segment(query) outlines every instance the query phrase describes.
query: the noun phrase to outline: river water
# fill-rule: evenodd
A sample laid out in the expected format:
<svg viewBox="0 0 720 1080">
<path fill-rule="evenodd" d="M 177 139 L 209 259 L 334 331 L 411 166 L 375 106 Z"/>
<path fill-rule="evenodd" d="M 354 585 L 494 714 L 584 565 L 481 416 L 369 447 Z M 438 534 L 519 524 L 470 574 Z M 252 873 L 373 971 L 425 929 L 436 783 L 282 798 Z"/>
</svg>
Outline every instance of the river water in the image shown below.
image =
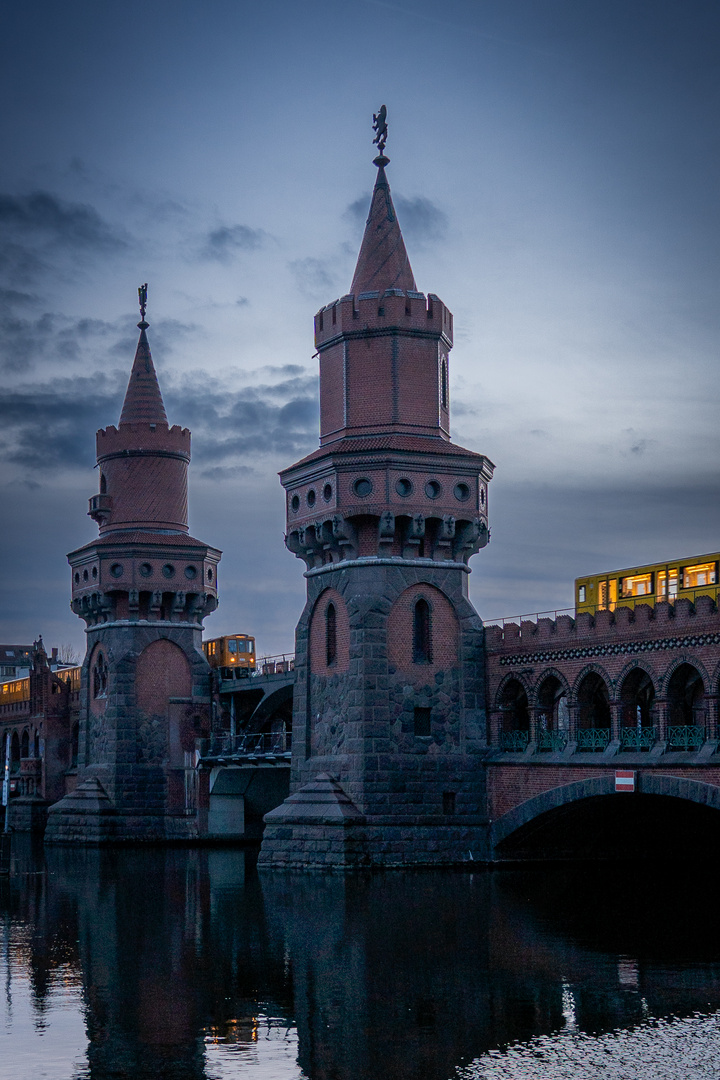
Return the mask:
<svg viewBox="0 0 720 1080">
<path fill-rule="evenodd" d="M 619 864 L 463 872 L 398 872 L 348 877 L 256 872 L 253 853 L 229 849 L 80 851 L 40 848 L 14 838 L 13 875 L 0 884 L 0 1076 L 20 1080 L 147 1078 L 287 1080 L 713 1080 L 720 1076 L 720 925 L 717 887 L 709 870 L 693 864 L 635 867 Z"/>
</svg>

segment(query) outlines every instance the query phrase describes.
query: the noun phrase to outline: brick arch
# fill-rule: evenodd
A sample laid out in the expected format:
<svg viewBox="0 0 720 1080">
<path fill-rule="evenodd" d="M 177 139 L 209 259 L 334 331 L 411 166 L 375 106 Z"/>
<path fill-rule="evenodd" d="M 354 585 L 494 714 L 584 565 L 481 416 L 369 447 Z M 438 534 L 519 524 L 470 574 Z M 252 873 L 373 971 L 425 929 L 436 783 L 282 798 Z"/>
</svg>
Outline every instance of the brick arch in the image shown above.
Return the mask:
<svg viewBox="0 0 720 1080">
<path fill-rule="evenodd" d="M 658 692 L 666 696 L 668 685 L 675 671 L 684 664 L 688 664 L 696 669 L 703 680 L 704 694 L 712 693 L 711 685 L 707 670 L 701 660 L 694 655 L 689 655 L 683 652 L 670 663 L 658 680 Z"/>
<path fill-rule="evenodd" d="M 504 690 L 511 681 L 519 682 L 525 690 L 530 707 L 534 704 L 534 690 L 528 676 L 520 672 L 509 672 L 503 678 L 497 689 L 493 708 L 500 709 Z"/>
<path fill-rule="evenodd" d="M 400 672 L 424 676 L 459 666 L 459 627 L 457 615 L 449 598 L 437 587 L 424 582 L 419 582 L 406 589 L 397 597 L 390 610 L 387 621 L 388 660 L 390 665 Z M 430 662 L 415 663 L 413 653 L 413 622 L 415 605 L 422 598 L 428 603 L 430 611 L 430 630 L 432 649 Z"/>
<path fill-rule="evenodd" d="M 587 675 L 593 673 L 600 675 L 607 687 L 609 700 L 614 701 L 613 693 L 615 686 L 603 666 L 593 663 L 585 666 L 580 672 L 573 683 L 570 700 L 570 705 L 577 705 L 577 695 L 580 686 Z"/>
<path fill-rule="evenodd" d="M 150 643 L 140 654 L 137 661 L 135 675 L 136 697 L 138 707 L 148 715 L 166 716 L 170 697 L 190 697 L 192 690 L 192 682 L 190 664 L 184 652 L 179 646 L 164 638 Z"/>
<path fill-rule="evenodd" d="M 710 693 L 713 694 L 718 694 L 720 691 L 720 660 L 713 670 Z"/>
<path fill-rule="evenodd" d="M 506 840 L 521 827 L 555 809 L 597 796 L 616 796 L 614 770 L 608 770 L 606 775 L 583 780 L 553 788 L 523 802 L 494 821 L 491 827 L 491 842 L 493 849 Z M 695 803 L 720 811 L 720 787 L 699 781 L 648 772 L 642 774 L 642 794 L 647 795 L 662 795 Z"/>
<path fill-rule="evenodd" d="M 616 679 L 614 686 L 615 694 L 612 699 L 615 703 L 620 700 L 619 696 L 621 691 L 624 680 L 634 671 L 640 669 L 647 674 L 652 683 L 654 692 L 657 697 L 661 680 L 657 672 L 649 667 L 643 660 L 633 660 L 627 662 L 621 670 Z"/>
<path fill-rule="evenodd" d="M 337 673 L 343 673 L 349 671 L 350 633 L 350 619 L 347 604 L 339 592 L 332 588 L 326 588 L 319 596 L 314 606 L 310 620 L 308 659 L 312 674 L 328 676 Z M 328 618 L 328 607 L 332 604 L 335 610 L 336 659 L 328 665 L 327 646 Z"/>
<path fill-rule="evenodd" d="M 571 689 L 570 684 L 566 676 L 557 668 L 553 667 L 543 670 L 538 678 L 532 688 L 532 698 L 528 697 L 531 705 L 536 705 L 539 691 L 546 679 L 553 677 L 557 679 L 563 688 L 564 692 L 570 701 Z"/>
</svg>

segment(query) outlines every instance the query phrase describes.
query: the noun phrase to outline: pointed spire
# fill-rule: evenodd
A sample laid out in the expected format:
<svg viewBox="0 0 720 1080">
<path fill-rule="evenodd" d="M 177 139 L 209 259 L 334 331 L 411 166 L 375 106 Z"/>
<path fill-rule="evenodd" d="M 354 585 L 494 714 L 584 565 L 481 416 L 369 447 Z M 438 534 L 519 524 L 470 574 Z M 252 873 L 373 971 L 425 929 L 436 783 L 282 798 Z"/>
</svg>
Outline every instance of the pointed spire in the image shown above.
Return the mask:
<svg viewBox="0 0 720 1080">
<path fill-rule="evenodd" d="M 382 155 L 375 159 L 378 171 L 371 204 L 350 293 L 357 295 L 365 292 L 386 290 L 391 288 L 416 291 L 416 285 L 394 208 L 385 169 L 388 159 Z"/>
<path fill-rule="evenodd" d="M 167 417 L 156 373 L 154 367 L 146 332 L 149 324 L 145 321 L 145 311 L 147 299 L 147 284 L 138 289 L 142 322 L 137 324 L 141 332 L 120 418 L 120 424 L 143 422 L 167 424 Z"/>
</svg>

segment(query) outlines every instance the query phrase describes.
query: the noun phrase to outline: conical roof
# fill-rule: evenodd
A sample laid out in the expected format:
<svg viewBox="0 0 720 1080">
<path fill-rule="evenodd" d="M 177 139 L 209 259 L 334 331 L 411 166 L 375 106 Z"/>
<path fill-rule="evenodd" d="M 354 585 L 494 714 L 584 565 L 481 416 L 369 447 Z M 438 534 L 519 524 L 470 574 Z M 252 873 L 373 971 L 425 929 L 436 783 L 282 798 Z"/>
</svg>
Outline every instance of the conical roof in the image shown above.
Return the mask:
<svg viewBox="0 0 720 1080">
<path fill-rule="evenodd" d="M 167 417 L 146 334 L 147 323 L 143 321 L 139 325 L 141 332 L 120 418 L 120 424 L 125 424 L 142 422 L 167 424 Z"/>
<path fill-rule="evenodd" d="M 395 211 L 385 170 L 386 158 L 376 158 L 378 172 L 364 234 L 350 292 L 356 295 L 373 291 L 383 291 L 390 288 L 415 291 L 416 285 Z"/>
</svg>

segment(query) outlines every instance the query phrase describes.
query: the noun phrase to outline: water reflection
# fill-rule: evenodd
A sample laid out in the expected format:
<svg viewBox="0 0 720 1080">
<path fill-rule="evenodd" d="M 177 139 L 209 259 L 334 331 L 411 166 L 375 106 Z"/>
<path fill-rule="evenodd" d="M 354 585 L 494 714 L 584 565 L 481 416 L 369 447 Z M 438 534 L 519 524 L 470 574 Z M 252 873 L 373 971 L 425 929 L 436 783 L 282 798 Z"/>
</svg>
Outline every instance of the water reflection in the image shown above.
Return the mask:
<svg viewBox="0 0 720 1080">
<path fill-rule="evenodd" d="M 242 1076 L 272 1080 L 375 1080 L 379 1076 L 433 1080 L 527 1077 L 530 1061 L 535 1075 L 586 1080 L 612 1059 L 621 1078 L 624 1059 L 637 1077 L 642 1056 L 650 1047 L 657 1061 L 687 1040 L 720 1053 L 720 947 L 711 883 L 699 869 L 671 873 L 604 866 L 595 871 L 556 869 L 451 874 L 443 872 L 348 876 L 256 874 L 251 856 L 232 850 L 47 851 L 16 843 L 13 878 L 1 885 L 3 1018 L 0 1074 L 14 1077 L 175 1078 L 198 1080 Z"/>
</svg>

